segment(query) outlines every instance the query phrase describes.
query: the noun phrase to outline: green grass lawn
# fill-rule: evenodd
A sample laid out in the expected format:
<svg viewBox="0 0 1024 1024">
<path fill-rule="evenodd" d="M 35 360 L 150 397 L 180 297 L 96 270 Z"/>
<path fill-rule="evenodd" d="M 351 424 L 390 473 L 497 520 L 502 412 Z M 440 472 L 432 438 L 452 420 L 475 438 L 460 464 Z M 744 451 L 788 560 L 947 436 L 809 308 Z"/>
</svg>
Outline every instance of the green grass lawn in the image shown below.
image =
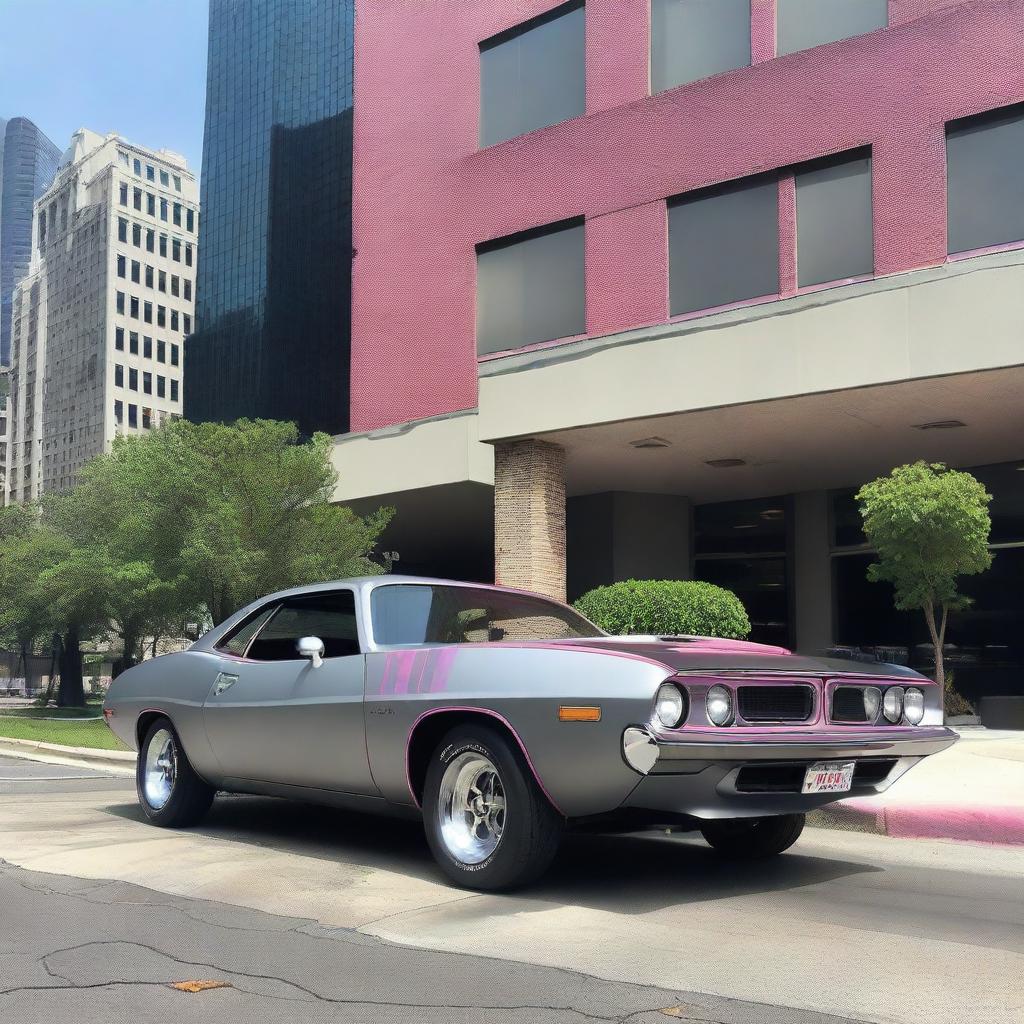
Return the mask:
<svg viewBox="0 0 1024 1024">
<path fill-rule="evenodd" d="M 102 704 L 93 704 L 86 708 L 26 707 L 0 710 L 0 716 L 5 716 L 24 718 L 43 718 L 93 719 L 101 717 L 102 709 Z"/>
<path fill-rule="evenodd" d="M 71 746 L 113 750 L 129 750 L 111 731 L 103 720 L 95 721 L 68 720 L 64 721 L 45 721 L 23 717 L 0 717 L 0 737 L 39 741 Z"/>
</svg>

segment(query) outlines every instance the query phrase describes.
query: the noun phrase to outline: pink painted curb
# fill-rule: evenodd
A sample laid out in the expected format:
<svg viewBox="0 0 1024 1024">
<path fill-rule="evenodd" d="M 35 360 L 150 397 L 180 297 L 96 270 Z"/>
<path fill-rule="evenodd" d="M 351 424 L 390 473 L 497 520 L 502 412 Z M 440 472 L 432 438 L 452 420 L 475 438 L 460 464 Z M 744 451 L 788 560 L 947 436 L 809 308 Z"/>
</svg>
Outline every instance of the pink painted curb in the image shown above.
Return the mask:
<svg viewBox="0 0 1024 1024">
<path fill-rule="evenodd" d="M 1019 845 L 1024 845 L 1024 798 L 1021 805 L 972 807 L 929 804 L 894 806 L 879 805 L 871 800 L 857 799 L 840 802 L 808 815 L 808 824 L 813 826 L 867 832 L 901 838 L 926 838 Z"/>
</svg>

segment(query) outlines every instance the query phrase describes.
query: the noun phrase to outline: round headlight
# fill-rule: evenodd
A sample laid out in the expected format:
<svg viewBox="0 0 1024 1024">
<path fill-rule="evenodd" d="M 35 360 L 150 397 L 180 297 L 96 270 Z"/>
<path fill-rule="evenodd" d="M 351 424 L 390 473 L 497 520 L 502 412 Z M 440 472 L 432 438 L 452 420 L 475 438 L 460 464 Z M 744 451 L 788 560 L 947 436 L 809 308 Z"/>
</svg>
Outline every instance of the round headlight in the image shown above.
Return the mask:
<svg viewBox="0 0 1024 1024">
<path fill-rule="evenodd" d="M 903 711 L 903 707 L 904 691 L 902 687 L 896 686 L 886 689 L 883 700 L 883 713 L 886 719 L 892 723 L 898 723 L 902 717 Z"/>
<path fill-rule="evenodd" d="M 733 716 L 731 691 L 727 687 L 720 685 L 715 685 L 709 689 L 706 699 L 706 709 L 710 721 L 717 726 L 724 726 L 730 723 Z"/>
<path fill-rule="evenodd" d="M 906 688 L 904 696 L 904 714 L 907 721 L 912 725 L 918 725 L 923 720 L 925 708 L 924 692 L 916 687 Z"/>
<path fill-rule="evenodd" d="M 867 722 L 872 723 L 877 719 L 881 705 L 881 690 L 876 687 L 870 686 L 864 688 L 863 695 L 865 714 Z"/>
<path fill-rule="evenodd" d="M 676 728 L 684 718 L 686 709 L 686 699 L 678 687 L 671 683 L 663 683 L 657 692 L 655 704 L 655 717 L 658 723 L 667 728 Z"/>
</svg>

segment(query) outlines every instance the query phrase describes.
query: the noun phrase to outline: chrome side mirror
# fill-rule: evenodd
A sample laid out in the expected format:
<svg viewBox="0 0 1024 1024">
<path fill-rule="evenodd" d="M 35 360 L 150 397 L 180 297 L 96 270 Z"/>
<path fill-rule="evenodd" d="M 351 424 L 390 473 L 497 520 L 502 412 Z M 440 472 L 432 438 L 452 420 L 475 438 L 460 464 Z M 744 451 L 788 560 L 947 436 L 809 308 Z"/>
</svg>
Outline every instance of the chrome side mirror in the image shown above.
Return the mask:
<svg viewBox="0 0 1024 1024">
<path fill-rule="evenodd" d="M 325 646 L 323 642 L 319 637 L 313 636 L 308 636 L 297 639 L 296 646 L 301 657 L 310 659 L 314 668 L 318 668 L 322 665 Z"/>
</svg>

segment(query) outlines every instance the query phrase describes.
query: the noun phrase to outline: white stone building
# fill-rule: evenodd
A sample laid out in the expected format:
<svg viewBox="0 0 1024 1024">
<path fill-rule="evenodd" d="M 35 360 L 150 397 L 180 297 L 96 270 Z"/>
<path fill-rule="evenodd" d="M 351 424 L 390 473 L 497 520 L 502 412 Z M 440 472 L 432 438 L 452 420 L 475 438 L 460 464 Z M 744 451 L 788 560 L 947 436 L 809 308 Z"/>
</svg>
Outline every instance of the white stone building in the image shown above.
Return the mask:
<svg viewBox="0 0 1024 1024">
<path fill-rule="evenodd" d="M 112 134 L 105 137 L 81 128 L 73 137 L 52 185 L 35 204 L 31 270 L 15 291 L 13 306 L 11 394 L 8 409 L 5 502 L 30 501 L 44 492 L 72 487 L 83 463 L 108 448 L 117 433 L 139 433 L 181 415 L 184 339 L 193 329 L 198 226 L 198 184 L 182 157 L 167 150 L 149 151 Z"/>
</svg>

